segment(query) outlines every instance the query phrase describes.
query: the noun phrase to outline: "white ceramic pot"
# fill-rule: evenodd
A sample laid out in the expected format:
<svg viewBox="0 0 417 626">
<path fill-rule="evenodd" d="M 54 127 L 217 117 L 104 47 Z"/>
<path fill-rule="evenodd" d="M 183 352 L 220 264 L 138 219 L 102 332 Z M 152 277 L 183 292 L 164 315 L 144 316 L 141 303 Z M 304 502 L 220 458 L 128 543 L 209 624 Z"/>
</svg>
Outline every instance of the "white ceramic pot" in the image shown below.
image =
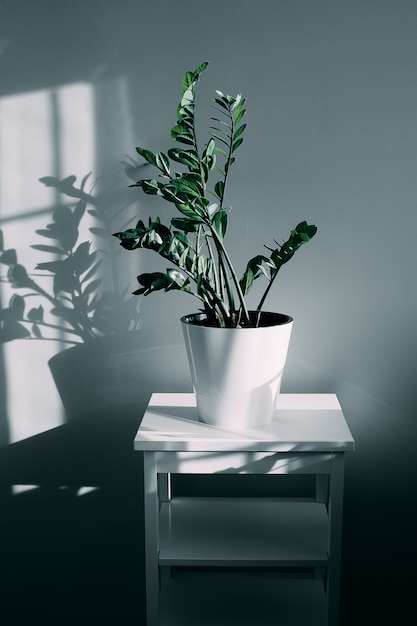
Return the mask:
<svg viewBox="0 0 417 626">
<path fill-rule="evenodd" d="M 226 429 L 243 429 L 271 422 L 280 388 L 294 319 L 287 315 L 263 312 L 261 318 L 261 325 L 256 328 L 217 328 L 204 326 L 205 314 L 188 315 L 181 318 L 182 326 L 199 416 L 202 421 Z"/>
</svg>

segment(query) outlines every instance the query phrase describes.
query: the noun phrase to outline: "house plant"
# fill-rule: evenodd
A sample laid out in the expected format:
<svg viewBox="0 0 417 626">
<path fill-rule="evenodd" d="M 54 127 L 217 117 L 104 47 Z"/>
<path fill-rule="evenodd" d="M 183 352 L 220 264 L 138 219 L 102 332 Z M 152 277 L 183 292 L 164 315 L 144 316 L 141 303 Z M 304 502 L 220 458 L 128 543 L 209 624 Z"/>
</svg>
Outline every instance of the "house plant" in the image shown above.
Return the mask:
<svg viewBox="0 0 417 626">
<path fill-rule="evenodd" d="M 199 415 L 202 420 L 217 425 L 237 428 L 270 421 L 281 382 L 293 320 L 287 315 L 263 311 L 264 302 L 282 266 L 290 260 L 298 249 L 315 235 L 317 228 L 303 220 L 291 232 L 288 240 L 249 260 L 240 279 L 225 245 L 230 209 L 224 204 L 227 182 L 245 133 L 245 99 L 240 94 L 234 97 L 216 91 L 214 102 L 215 115 L 211 119 L 208 141 L 202 151 L 198 145 L 195 119 L 197 82 L 209 63 L 204 62 L 194 71 L 187 71 L 182 80 L 181 100 L 177 110 L 177 120 L 169 135 L 180 145 L 168 150 L 167 154 L 137 147 L 137 151 L 147 162 L 158 170 L 158 177 L 139 180 L 135 185 L 146 194 L 155 195 L 174 205 L 179 214 L 171 218 L 168 226 L 162 223 L 159 217 L 150 218 L 147 225 L 140 219 L 134 228 L 114 233 L 126 250 L 147 249 L 155 252 L 172 265 L 164 272 L 142 273 L 137 277 L 140 287 L 133 293 L 146 296 L 160 290 L 169 291 L 178 290 L 191 295 L 199 301 L 201 311 L 181 319 Z M 248 310 L 246 298 L 255 280 L 262 277 L 268 282 L 255 310 Z"/>
</svg>

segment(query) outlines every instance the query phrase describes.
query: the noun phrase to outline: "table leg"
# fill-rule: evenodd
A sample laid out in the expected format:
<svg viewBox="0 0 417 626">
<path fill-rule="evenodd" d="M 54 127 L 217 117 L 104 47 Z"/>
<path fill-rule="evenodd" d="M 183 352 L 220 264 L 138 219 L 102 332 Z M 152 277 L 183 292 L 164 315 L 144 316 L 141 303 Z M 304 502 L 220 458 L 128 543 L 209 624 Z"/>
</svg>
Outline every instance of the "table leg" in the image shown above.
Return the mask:
<svg viewBox="0 0 417 626">
<path fill-rule="evenodd" d="M 330 477 L 328 514 L 329 516 L 329 544 L 328 548 L 329 556 L 329 563 L 327 575 L 326 594 L 327 592 L 327 626 L 337 626 L 339 622 L 340 575 L 341 565 L 342 531 L 343 505 L 344 475 L 344 453 L 335 453 L 332 462 L 332 467 Z"/>
<path fill-rule="evenodd" d="M 158 626 L 159 620 L 159 567 L 158 563 L 159 545 L 159 504 L 156 453 L 145 451 L 143 455 L 144 459 L 144 503 L 145 525 L 145 556 L 146 578 L 146 604 L 147 626 Z"/>
<path fill-rule="evenodd" d="M 329 481 L 328 474 L 316 474 L 316 502 L 323 503 L 328 503 L 328 489 Z"/>
<path fill-rule="evenodd" d="M 170 502 L 172 495 L 172 490 L 171 483 L 172 485 L 171 477 L 171 473 L 159 473 L 158 476 L 159 502 Z"/>
</svg>

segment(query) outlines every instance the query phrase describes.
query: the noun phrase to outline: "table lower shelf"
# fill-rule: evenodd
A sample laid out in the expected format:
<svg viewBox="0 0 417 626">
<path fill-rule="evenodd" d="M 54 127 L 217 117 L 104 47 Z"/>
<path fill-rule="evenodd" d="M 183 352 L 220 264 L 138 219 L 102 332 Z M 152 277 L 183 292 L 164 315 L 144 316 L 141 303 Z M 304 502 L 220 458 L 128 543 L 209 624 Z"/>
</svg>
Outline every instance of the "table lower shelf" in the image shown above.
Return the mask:
<svg viewBox="0 0 417 626">
<path fill-rule="evenodd" d="M 328 518 L 325 504 L 313 502 L 283 501 L 272 498 L 210 498 L 177 498 L 162 504 L 160 514 L 160 543 L 159 566 L 261 566 L 326 567 L 328 563 Z"/>
<path fill-rule="evenodd" d="M 274 623 L 283 626 L 325 626 L 326 601 L 323 583 L 318 580 L 286 580 L 272 573 L 248 572 L 233 573 L 213 572 L 179 572 L 174 573 L 171 579 L 162 579 L 160 602 L 161 626 L 207 626 L 269 626 Z"/>
</svg>

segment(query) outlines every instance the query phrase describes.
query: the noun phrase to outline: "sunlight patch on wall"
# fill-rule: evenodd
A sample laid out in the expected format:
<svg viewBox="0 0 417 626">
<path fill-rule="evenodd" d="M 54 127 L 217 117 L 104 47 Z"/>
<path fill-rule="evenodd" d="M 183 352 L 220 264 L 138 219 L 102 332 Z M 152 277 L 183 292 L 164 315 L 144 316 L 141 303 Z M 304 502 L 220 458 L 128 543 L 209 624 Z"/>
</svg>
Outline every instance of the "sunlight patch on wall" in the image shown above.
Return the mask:
<svg viewBox="0 0 417 626">
<path fill-rule="evenodd" d="M 61 159 L 60 167 L 64 176 L 72 174 L 81 179 L 93 169 L 95 161 L 95 126 L 93 116 L 93 89 L 91 85 L 79 83 L 63 87 L 57 91 L 57 107 L 61 122 L 59 126 L 60 139 L 59 140 Z"/>
<path fill-rule="evenodd" d="M 49 92 L 41 91 L 0 99 L 0 218 L 10 217 L 19 213 L 32 211 L 50 205 L 53 200 L 52 190 L 41 185 L 38 180 L 42 176 L 53 170 L 53 148 L 51 120 L 52 116 L 52 102 Z"/>
<path fill-rule="evenodd" d="M 59 88 L 9 96 L 0 100 L 0 228 L 3 232 L 5 248 L 16 250 L 18 260 L 30 274 L 37 273 L 36 280 L 45 284 L 47 291 L 52 292 L 52 283 L 47 274 L 43 279 L 35 269 L 38 263 L 52 260 L 49 254 L 32 249 L 31 245 L 45 243 L 34 231 L 44 228 L 51 220 L 51 213 L 57 207 L 64 204 L 74 205 L 76 201 L 39 182 L 41 177 L 52 176 L 60 180 L 70 175 L 76 175 L 79 181 L 88 173 L 94 170 L 95 128 L 93 109 L 93 86 L 84 83 L 68 85 Z M 0 345 L 5 361 L 5 380 L 0 380 L 0 391 L 7 400 L 7 419 L 9 423 L 10 442 L 17 441 L 60 425 L 64 420 L 62 404 L 48 367 L 48 360 L 67 346 L 61 342 L 58 332 L 52 331 L 47 334 L 52 340 L 32 339 L 16 340 Z M 5 309 L 14 293 L 25 296 L 26 310 L 40 305 L 40 298 L 28 296 L 23 290 L 13 290 L 8 284 L 0 283 L 0 304 Z M 0 265 L 1 277 L 7 272 L 6 266 Z M 48 303 L 42 303 L 48 310 Z"/>
</svg>

